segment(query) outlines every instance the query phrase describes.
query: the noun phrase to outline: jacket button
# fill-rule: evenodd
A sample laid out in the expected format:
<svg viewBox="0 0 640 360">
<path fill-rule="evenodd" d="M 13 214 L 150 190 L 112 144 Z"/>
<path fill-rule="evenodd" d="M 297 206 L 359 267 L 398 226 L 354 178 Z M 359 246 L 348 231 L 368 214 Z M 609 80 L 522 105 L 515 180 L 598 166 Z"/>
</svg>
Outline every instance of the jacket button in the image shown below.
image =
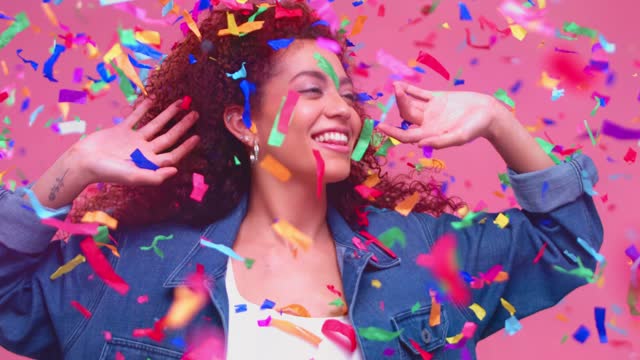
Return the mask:
<svg viewBox="0 0 640 360">
<path fill-rule="evenodd" d="M 430 342 L 431 338 L 431 334 L 429 330 L 425 329 L 423 329 L 421 333 L 422 340 L 423 340 L 425 344 L 428 344 Z"/>
</svg>

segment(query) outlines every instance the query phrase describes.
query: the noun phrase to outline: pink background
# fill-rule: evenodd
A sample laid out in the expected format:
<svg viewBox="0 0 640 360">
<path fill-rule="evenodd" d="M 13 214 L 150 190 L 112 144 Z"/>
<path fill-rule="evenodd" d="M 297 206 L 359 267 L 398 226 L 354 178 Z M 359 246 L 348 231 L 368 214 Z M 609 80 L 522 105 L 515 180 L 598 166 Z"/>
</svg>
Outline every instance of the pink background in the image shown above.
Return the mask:
<svg viewBox="0 0 640 360">
<path fill-rule="evenodd" d="M 427 89 L 476 91 L 492 94 L 499 88 L 507 90 L 519 79 L 523 84 L 518 92 L 509 94 L 516 103 L 517 116 L 524 125 L 535 125 L 542 117 L 554 119 L 558 124 L 543 129 L 555 143 L 570 147 L 580 144 L 595 161 L 600 171 L 600 181 L 595 188 L 601 195 L 609 195 L 606 204 L 599 195 L 595 200 L 605 225 L 605 242 L 602 252 L 608 262 L 603 284 L 586 286 L 572 293 L 559 305 L 522 321 L 523 328 L 517 335 L 510 337 L 501 332 L 480 344 L 478 350 L 480 359 L 613 359 L 636 358 L 640 321 L 631 317 L 626 306 L 626 291 L 630 274 L 624 248 L 637 241 L 638 217 L 634 205 L 638 203 L 638 163 L 628 164 L 622 159 L 629 147 L 639 150 L 637 142 L 602 137 L 595 148 L 588 139 L 577 138 L 585 130 L 583 122 L 586 118 L 594 132 L 606 118 L 629 127 L 639 128 L 638 77 L 640 66 L 636 24 L 639 7 L 637 0 L 618 0 L 609 3 L 593 0 L 547 0 L 547 21 L 558 29 L 567 20 L 597 30 L 617 46 L 616 52 L 607 56 L 617 79 L 608 86 L 600 76 L 589 90 L 569 92 L 555 102 L 550 101 L 551 91 L 538 85 L 541 71 L 548 68 L 545 60 L 555 47 L 577 51 L 576 59 L 584 67 L 590 58 L 591 40 L 584 37 L 572 42 L 531 33 L 521 42 L 512 37 L 502 39 L 490 50 L 479 50 L 465 46 L 465 28 L 470 27 L 476 44 L 486 44 L 491 32 L 479 28 L 478 19 L 482 15 L 503 29 L 507 21 L 495 10 L 500 2 L 495 0 L 466 1 L 474 22 L 459 21 L 457 1 L 443 1 L 434 12 L 415 25 L 400 29 L 411 20 L 421 16 L 420 8 L 432 1 L 385 1 L 386 15 L 378 18 L 376 2 L 370 1 L 355 9 L 347 0 L 336 0 L 336 12 L 352 19 L 361 14 L 369 16 L 362 34 L 352 37 L 352 41 L 363 46 L 357 53 L 361 61 L 372 64 L 378 49 L 384 49 L 405 63 L 416 58 L 420 49 L 412 42 L 425 39 L 431 31 L 437 35 L 431 48 L 421 48 L 440 60 L 454 78 L 459 69 L 465 85 L 454 86 L 428 68 L 420 84 Z M 3 1 L 0 10 L 11 17 L 24 10 L 33 25 L 0 50 L 0 59 L 7 63 L 9 74 L 0 73 L 0 90 L 16 89 L 16 103 L 12 106 L 0 105 L 0 114 L 12 120 L 10 137 L 15 140 L 16 148 L 13 158 L 0 161 L 0 171 L 16 168 L 5 176 L 5 180 L 36 180 L 59 155 L 78 139 L 79 135 L 60 136 L 44 126 L 45 122 L 61 115 L 56 103 L 59 89 L 81 89 L 81 85 L 72 82 L 73 68 L 83 67 L 87 76 L 98 77 L 95 67 L 98 60 L 89 60 L 81 48 L 67 49 L 55 66 L 56 84 L 42 77 L 42 67 L 56 36 L 65 33 L 48 21 L 38 0 L 23 1 Z M 463 147 L 436 151 L 435 157 L 445 160 L 447 168 L 439 177 L 455 176 L 455 182 L 449 184 L 449 193 L 462 196 L 472 207 L 482 200 L 488 202 L 490 211 L 499 211 L 511 206 L 509 189 L 503 199 L 495 195 L 501 189 L 497 174 L 505 171 L 504 163 L 486 141 L 476 141 Z M 60 21 L 76 33 L 87 33 L 97 42 L 102 57 L 116 39 L 118 25 L 128 29 L 137 26 L 162 32 L 162 49 L 166 53 L 173 42 L 182 36 L 177 27 L 147 24 L 126 13 L 109 6 L 101 8 L 97 0 L 65 0 L 61 5 L 50 5 Z M 124 116 L 128 112 L 124 97 L 115 84 L 107 95 L 84 105 L 72 105 L 67 121 L 77 116 L 88 123 L 88 132 L 111 125 L 114 117 Z M 622 347 L 599 343 L 593 315 L 595 306 L 607 308 L 606 322 L 626 331 L 624 333 L 608 328 L 609 340 L 627 341 Z M 373 92 L 381 88 L 390 71 L 376 65 L 368 79 L 356 77 L 356 84 L 364 91 Z M 396 168 L 405 169 L 406 161 L 416 162 L 418 152 L 407 145 L 394 153 Z M 563 335 L 571 335 L 582 323 L 590 329 L 591 335 L 584 345 L 571 338 L 561 345 Z M 148 18 L 161 19 L 161 5 L 156 1 L 133 1 L 136 6 L 146 9 Z M 594 90 L 612 97 L 609 105 L 590 115 L 595 103 L 589 96 Z M 40 63 L 37 73 L 20 61 L 15 52 L 23 47 L 22 56 Z M 31 92 L 31 106 L 24 112 L 20 112 L 20 105 L 24 99 L 23 87 Z M 28 126 L 29 116 L 41 103 L 46 106 L 32 127 Z M 191 10 L 194 0 L 175 2 Z M 0 349 L 0 358 L 16 359 Z M 388 119 L 399 122 L 395 108 Z M 0 20 L 0 31 L 9 23 L 5 20 Z M 543 131 L 536 131 L 535 136 L 545 137 Z M 401 155 L 413 156 L 405 160 L 397 158 Z M 448 22 L 450 29 L 441 28 L 444 22 Z M 379 111 L 371 111 L 372 116 L 379 117 Z M 381 101 L 386 104 L 387 92 Z M 477 65 L 470 64 L 475 57 Z"/>
</svg>

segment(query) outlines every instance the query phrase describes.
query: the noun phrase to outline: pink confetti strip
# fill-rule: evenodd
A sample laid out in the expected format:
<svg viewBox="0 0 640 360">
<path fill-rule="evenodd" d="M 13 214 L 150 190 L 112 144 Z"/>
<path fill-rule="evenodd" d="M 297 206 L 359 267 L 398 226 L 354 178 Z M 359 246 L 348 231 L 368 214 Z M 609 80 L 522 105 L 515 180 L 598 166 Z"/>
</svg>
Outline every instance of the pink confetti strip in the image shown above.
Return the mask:
<svg viewBox="0 0 640 360">
<path fill-rule="evenodd" d="M 99 224 L 95 223 L 82 224 L 66 222 L 59 220 L 55 218 L 42 218 L 41 221 L 43 224 L 51 226 L 71 234 L 90 235 L 94 235 L 98 234 Z"/>
<path fill-rule="evenodd" d="M 288 127 L 295 107 L 297 103 L 300 96 L 298 92 L 293 90 L 289 90 L 284 104 L 281 112 L 280 119 L 278 123 L 278 128 L 277 128 L 279 132 L 286 135 L 288 131 Z"/>
<path fill-rule="evenodd" d="M 90 236 L 80 242 L 80 247 L 89 264 L 98 276 L 109 286 L 122 295 L 124 295 L 129 291 L 129 286 L 120 276 L 116 274 L 109 262 L 97 246 L 95 242 Z"/>
<path fill-rule="evenodd" d="M 417 61 L 429 67 L 435 71 L 448 81 L 450 78 L 450 74 L 442 64 L 434 57 L 426 53 L 420 52 L 419 57 L 418 55 Z"/>
<path fill-rule="evenodd" d="M 355 352 L 357 345 L 355 331 L 352 326 L 346 324 L 334 319 L 329 319 L 324 322 L 321 330 L 324 335 L 329 339 L 338 345 L 344 348 L 350 352 Z"/>
<path fill-rule="evenodd" d="M 84 317 L 88 319 L 89 318 L 92 316 L 92 313 L 82 305 L 78 302 L 74 300 L 71 300 L 71 305 L 81 313 Z"/>
<path fill-rule="evenodd" d="M 316 195 L 318 199 L 321 199 L 322 195 L 323 185 L 323 180 L 325 169 L 325 164 L 323 159 L 319 151 L 315 149 L 313 149 L 313 154 L 315 158 L 316 162 L 317 187 Z"/>
<path fill-rule="evenodd" d="M 336 54 L 340 54 L 341 50 L 341 48 L 339 44 L 335 41 L 334 40 L 322 37 L 318 37 L 317 40 L 317 45 L 320 47 L 332 52 Z"/>
</svg>

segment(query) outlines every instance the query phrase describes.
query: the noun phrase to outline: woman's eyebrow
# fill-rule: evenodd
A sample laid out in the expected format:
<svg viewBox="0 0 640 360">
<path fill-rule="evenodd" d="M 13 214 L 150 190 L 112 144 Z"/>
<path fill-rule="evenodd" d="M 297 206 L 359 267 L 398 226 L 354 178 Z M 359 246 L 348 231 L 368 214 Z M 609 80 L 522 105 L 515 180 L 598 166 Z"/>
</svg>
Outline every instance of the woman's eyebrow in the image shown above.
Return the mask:
<svg viewBox="0 0 640 360">
<path fill-rule="evenodd" d="M 307 70 L 297 73 L 296 75 L 291 78 L 290 82 L 292 82 L 297 78 L 301 76 L 310 76 L 315 78 L 325 83 L 328 81 L 326 74 L 320 71 L 312 70 Z M 342 77 L 340 80 L 340 85 L 353 85 L 351 79 L 347 77 Z"/>
</svg>

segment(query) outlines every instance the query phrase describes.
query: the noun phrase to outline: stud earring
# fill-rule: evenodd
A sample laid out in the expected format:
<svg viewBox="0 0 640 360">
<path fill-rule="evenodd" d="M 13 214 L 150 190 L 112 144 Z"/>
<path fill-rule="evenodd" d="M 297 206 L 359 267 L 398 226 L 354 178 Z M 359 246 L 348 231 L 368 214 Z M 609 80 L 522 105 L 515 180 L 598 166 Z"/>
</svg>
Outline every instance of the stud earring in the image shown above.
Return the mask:
<svg viewBox="0 0 640 360">
<path fill-rule="evenodd" d="M 230 114 L 226 116 L 226 121 L 229 122 L 231 118 L 231 114 Z"/>
<path fill-rule="evenodd" d="M 250 161 L 252 165 L 256 165 L 254 164 L 258 161 L 259 147 L 257 139 L 254 142 L 253 148 L 253 152 L 254 153 L 250 154 Z"/>
</svg>

